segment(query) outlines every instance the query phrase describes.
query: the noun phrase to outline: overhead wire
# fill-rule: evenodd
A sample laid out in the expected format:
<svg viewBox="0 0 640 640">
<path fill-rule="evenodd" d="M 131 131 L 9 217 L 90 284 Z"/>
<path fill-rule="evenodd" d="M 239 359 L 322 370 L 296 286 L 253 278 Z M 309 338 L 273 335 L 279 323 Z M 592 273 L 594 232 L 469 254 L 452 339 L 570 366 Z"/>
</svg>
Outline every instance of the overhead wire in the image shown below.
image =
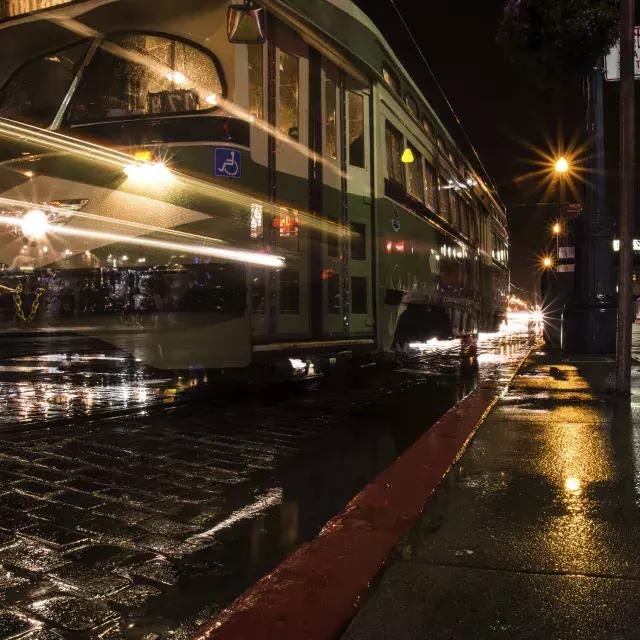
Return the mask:
<svg viewBox="0 0 640 640">
<path fill-rule="evenodd" d="M 454 118 L 485 176 L 502 206 L 507 209 L 499 194 L 495 183 L 487 170 L 463 125 L 461 119 L 458 115 L 434 72 L 419 44 L 402 13 L 394 0 L 389 0 L 400 20 L 409 37 L 416 49 L 426 68 Z"/>
</svg>

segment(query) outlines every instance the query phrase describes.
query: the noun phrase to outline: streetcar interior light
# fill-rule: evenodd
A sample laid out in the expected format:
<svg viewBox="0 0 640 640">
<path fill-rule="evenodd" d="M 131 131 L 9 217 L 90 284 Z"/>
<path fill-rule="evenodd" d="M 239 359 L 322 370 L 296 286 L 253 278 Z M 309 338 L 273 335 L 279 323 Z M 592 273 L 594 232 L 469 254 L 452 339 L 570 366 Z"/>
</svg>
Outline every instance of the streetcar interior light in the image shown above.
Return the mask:
<svg viewBox="0 0 640 640">
<path fill-rule="evenodd" d="M 151 162 L 153 159 L 153 155 L 151 151 L 146 149 L 142 149 L 134 152 L 133 157 L 139 162 Z"/>
<path fill-rule="evenodd" d="M 414 154 L 411 148 L 407 147 L 404 151 L 401 159 L 402 163 L 409 164 L 413 163 L 415 160 Z"/>
<path fill-rule="evenodd" d="M 124 171 L 128 178 L 135 182 L 145 184 L 165 184 L 172 181 L 174 177 L 169 168 L 163 162 L 136 162 L 128 164 L 124 167 Z"/>
<path fill-rule="evenodd" d="M 34 209 L 27 212 L 22 219 L 21 226 L 20 224 L 23 235 L 32 240 L 40 240 L 46 235 L 49 225 L 47 215 L 41 210 Z"/>
</svg>

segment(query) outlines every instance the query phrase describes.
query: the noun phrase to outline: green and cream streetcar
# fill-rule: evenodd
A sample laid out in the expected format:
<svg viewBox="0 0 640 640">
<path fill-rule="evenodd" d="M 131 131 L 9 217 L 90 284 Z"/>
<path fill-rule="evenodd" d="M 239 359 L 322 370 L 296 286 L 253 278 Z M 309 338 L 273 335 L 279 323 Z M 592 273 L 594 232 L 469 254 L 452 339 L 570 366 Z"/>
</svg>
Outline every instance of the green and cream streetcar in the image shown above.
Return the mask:
<svg viewBox="0 0 640 640">
<path fill-rule="evenodd" d="M 271 0 L 233 5 L 223 0 L 106 0 L 65 1 L 5 0 L 0 32 L 0 325 L 4 333 L 92 336 L 122 349 L 145 363 L 165 369 L 245 367 L 259 359 L 289 358 L 305 362 L 321 354 L 365 352 L 379 355 L 418 339 L 467 337 L 496 329 L 505 317 L 508 289 L 506 213 L 468 162 L 375 26 L 348 0 Z"/>
</svg>

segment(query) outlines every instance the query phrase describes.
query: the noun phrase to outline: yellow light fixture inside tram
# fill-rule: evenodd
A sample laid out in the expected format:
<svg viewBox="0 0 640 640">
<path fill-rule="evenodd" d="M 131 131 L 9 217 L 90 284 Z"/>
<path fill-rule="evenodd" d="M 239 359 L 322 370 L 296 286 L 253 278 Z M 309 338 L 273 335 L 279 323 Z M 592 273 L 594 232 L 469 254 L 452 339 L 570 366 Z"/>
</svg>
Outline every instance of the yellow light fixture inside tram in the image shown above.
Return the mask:
<svg viewBox="0 0 640 640">
<path fill-rule="evenodd" d="M 134 152 L 133 157 L 139 162 L 151 162 L 153 159 L 153 155 L 152 150 L 142 149 Z"/>
<path fill-rule="evenodd" d="M 47 216 L 42 210 L 34 209 L 27 212 L 22 219 L 21 224 L 21 229 L 24 236 L 31 240 L 41 240 L 46 235 L 49 225 Z"/>
<path fill-rule="evenodd" d="M 409 164 L 413 163 L 415 160 L 414 154 L 411 148 L 407 147 L 404 151 L 401 159 L 402 163 Z"/>
<path fill-rule="evenodd" d="M 162 162 L 135 162 L 129 164 L 124 167 L 124 172 L 131 181 L 143 185 L 165 185 L 174 181 L 175 177 L 169 168 Z"/>
</svg>

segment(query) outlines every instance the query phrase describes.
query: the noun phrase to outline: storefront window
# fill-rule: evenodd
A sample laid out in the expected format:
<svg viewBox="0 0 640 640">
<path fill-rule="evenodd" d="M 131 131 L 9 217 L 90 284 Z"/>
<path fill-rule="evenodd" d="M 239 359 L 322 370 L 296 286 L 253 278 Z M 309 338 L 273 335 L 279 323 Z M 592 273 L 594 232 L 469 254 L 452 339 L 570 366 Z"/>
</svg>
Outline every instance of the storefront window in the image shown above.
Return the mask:
<svg viewBox="0 0 640 640">
<path fill-rule="evenodd" d="M 69 119 L 75 123 L 138 116 L 148 116 L 194 112 L 214 108 L 222 94 L 222 82 L 213 59 L 206 53 L 181 41 L 152 35 L 129 34 L 116 37 L 104 42 L 85 71 L 83 82 L 72 104 Z"/>
</svg>

